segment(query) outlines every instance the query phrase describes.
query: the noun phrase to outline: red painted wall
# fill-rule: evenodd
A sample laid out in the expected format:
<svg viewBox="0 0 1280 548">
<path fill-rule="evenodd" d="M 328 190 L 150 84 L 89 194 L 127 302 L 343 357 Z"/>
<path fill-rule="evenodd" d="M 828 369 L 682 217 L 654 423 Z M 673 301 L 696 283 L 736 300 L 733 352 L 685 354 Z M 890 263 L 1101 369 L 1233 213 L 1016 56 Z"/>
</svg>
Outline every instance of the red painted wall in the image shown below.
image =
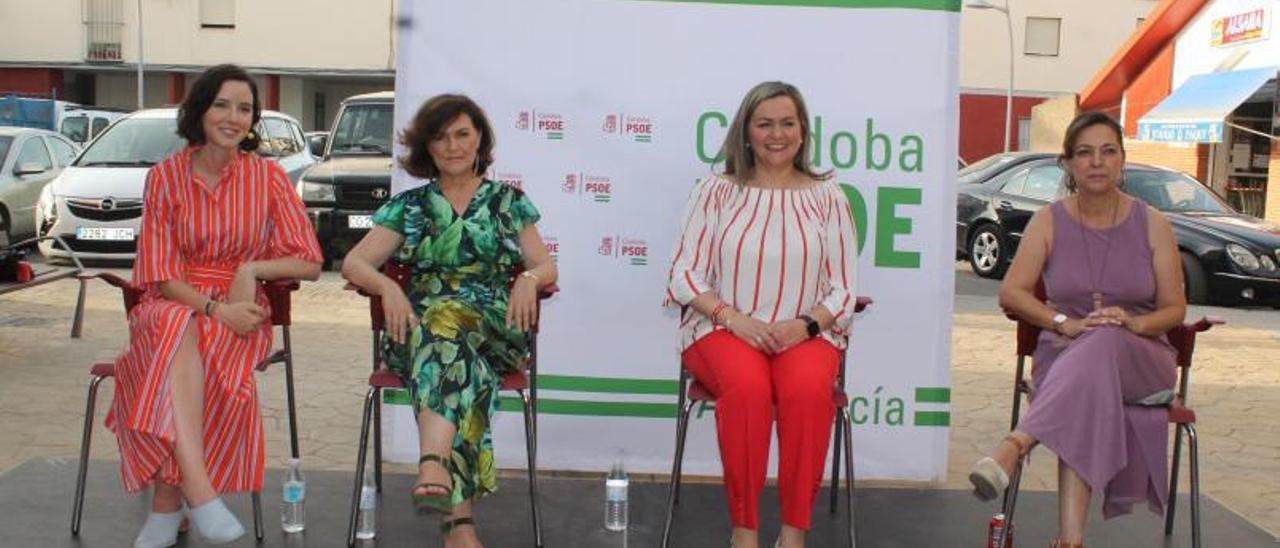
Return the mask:
<svg viewBox="0 0 1280 548">
<path fill-rule="evenodd" d="M 971 163 L 1004 150 L 1004 131 L 1006 100 L 1004 95 L 967 94 L 961 93 L 959 100 L 959 115 L 960 121 L 959 152 L 964 161 Z M 1013 118 L 1010 142 L 1010 150 L 1018 150 L 1018 118 L 1030 118 L 1032 108 L 1046 99 L 1039 97 L 1020 97 L 1015 95 L 1013 99 Z"/>
<path fill-rule="evenodd" d="M 56 90 L 58 98 L 63 98 L 68 94 L 64 86 L 62 70 L 57 69 L 35 68 L 2 68 L 0 72 L 0 92 L 14 92 L 38 94 L 48 94 Z"/>
<path fill-rule="evenodd" d="M 1124 125 L 1127 137 L 1137 137 L 1138 120 L 1154 108 L 1171 93 L 1171 84 L 1174 61 L 1174 44 L 1171 40 L 1163 49 L 1143 70 L 1128 88 L 1124 89 L 1125 105 L 1125 116 Z"/>
</svg>

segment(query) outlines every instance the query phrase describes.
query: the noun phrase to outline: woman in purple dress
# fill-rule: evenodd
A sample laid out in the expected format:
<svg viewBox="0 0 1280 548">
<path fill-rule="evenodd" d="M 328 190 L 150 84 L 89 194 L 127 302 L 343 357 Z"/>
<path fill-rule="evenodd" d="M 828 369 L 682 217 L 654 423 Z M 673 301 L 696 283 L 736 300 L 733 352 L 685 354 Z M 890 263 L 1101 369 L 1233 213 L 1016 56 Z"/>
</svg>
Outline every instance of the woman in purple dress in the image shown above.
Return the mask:
<svg viewBox="0 0 1280 548">
<path fill-rule="evenodd" d="M 1176 377 L 1175 352 L 1163 335 L 1183 321 L 1186 306 L 1178 251 L 1170 224 L 1164 216 L 1123 192 L 1122 170 L 1125 160 L 1121 127 L 1104 113 L 1086 111 L 1067 128 L 1060 160 L 1070 195 L 1033 215 L 1001 288 L 1000 304 L 1026 321 L 1043 328 L 1034 358 L 1032 399 L 1027 413 L 990 455 L 977 463 L 969 477 L 979 498 L 991 501 L 1008 486 L 1008 475 L 1032 446 L 1042 444 L 1059 456 L 1059 537 L 1053 547 L 1082 546 L 1090 494 L 1104 489 L 1103 518 L 1129 513 L 1132 504 L 1145 500 L 1153 512 L 1161 512 L 1166 501 L 1167 427 L 1164 408 L 1135 405 L 1171 393 Z M 1036 298 L 1035 287 L 1043 281 L 1048 302 Z"/>
</svg>

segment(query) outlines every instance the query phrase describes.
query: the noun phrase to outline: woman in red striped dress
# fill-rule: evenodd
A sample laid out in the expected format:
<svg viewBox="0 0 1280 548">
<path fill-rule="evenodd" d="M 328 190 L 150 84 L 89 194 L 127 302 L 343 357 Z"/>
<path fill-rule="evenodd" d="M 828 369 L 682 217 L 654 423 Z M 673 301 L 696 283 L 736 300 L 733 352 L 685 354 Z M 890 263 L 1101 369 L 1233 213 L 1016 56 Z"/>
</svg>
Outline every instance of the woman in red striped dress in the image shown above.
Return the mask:
<svg viewBox="0 0 1280 548">
<path fill-rule="evenodd" d="M 765 82 L 752 88 L 744 98 L 721 149 L 726 169 L 699 182 L 691 195 L 669 277 L 668 299 L 682 306 L 681 342 L 683 366 L 717 397 L 716 423 L 733 528 L 731 547 L 758 547 L 758 499 L 766 478 L 771 432 L 776 411 L 779 447 L 778 483 L 782 509 L 782 529 L 775 545 L 790 548 L 803 546 L 822 472 L 835 411 L 831 395 L 854 315 L 857 248 L 847 198 L 828 173 L 817 173 L 810 163 L 809 118 L 799 90 L 783 82 Z"/>
<path fill-rule="evenodd" d="M 244 534 L 244 528 L 220 500 L 221 493 L 261 489 L 265 447 L 252 368 L 270 352 L 272 335 L 268 302 L 257 281 L 286 278 L 317 279 L 322 256 L 301 202 L 281 167 L 252 153 L 259 141 L 250 129 L 259 121 L 261 109 L 256 87 L 245 71 L 229 64 L 209 68 L 197 79 L 179 111 L 178 132 L 190 145 L 149 170 L 144 195 L 143 219 L 132 283 L 147 290 L 130 315 L 130 344 L 117 360 L 115 397 L 106 425 L 116 433 L 122 460 L 121 473 L 126 491 L 137 492 L 154 483 L 151 511 L 134 547 L 165 547 L 175 544 L 184 502 L 197 529 L 207 542 L 228 543 Z"/>
</svg>

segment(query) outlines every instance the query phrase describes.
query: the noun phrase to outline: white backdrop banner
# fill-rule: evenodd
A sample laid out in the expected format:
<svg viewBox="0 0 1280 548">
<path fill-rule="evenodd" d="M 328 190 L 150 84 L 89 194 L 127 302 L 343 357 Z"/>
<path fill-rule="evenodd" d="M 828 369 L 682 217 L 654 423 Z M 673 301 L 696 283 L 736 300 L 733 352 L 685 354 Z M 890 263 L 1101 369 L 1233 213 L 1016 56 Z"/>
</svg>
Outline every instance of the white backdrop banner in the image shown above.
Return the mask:
<svg viewBox="0 0 1280 548">
<path fill-rule="evenodd" d="M 809 103 L 815 165 L 832 170 L 850 198 L 861 242 L 859 292 L 876 300 L 872 308 L 857 319 L 847 362 L 859 478 L 945 480 L 950 409 L 950 337 L 954 268 L 954 180 L 957 151 L 957 43 L 959 0 L 540 0 L 403 1 L 397 59 L 396 120 L 401 129 L 426 98 L 444 92 L 466 93 L 485 108 L 496 133 L 496 160 L 489 177 L 523 188 L 543 214 L 539 227 L 559 265 L 561 292 L 544 307 L 541 337 L 539 460 L 543 469 L 604 470 L 621 456 L 631 471 L 669 472 L 673 454 L 678 366 L 676 311 L 662 307 L 665 279 L 682 209 L 695 181 L 708 174 L 741 97 L 757 82 L 782 79 L 799 87 Z M 691 425 L 685 467 L 687 473 L 720 475 L 712 411 L 698 408 Z M 522 468 L 525 459 L 518 400 L 505 398 L 495 429 L 499 465 Z M 397 191 L 423 183 L 399 172 L 393 180 Z"/>
</svg>

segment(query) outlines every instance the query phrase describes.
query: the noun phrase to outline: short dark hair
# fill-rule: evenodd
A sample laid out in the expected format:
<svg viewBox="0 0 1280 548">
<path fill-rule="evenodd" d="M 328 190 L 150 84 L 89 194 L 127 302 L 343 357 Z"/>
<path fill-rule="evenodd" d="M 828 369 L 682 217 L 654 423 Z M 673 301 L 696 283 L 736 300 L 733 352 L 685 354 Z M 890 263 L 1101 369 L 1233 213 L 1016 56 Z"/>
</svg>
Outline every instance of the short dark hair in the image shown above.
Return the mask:
<svg viewBox="0 0 1280 548">
<path fill-rule="evenodd" d="M 1058 163 L 1062 164 L 1073 158 L 1073 150 L 1079 139 L 1080 135 L 1085 129 L 1098 125 L 1102 125 L 1112 130 L 1116 137 L 1122 156 L 1125 154 L 1124 143 L 1124 134 L 1122 126 L 1111 116 L 1101 111 L 1086 111 L 1077 115 L 1068 126 L 1065 132 L 1062 146 L 1062 150 L 1058 156 Z M 1076 192 L 1077 185 L 1070 173 L 1064 166 L 1064 184 L 1068 191 L 1072 193 Z"/>
<path fill-rule="evenodd" d="M 423 179 L 433 179 L 439 175 L 439 170 L 432 159 L 428 149 L 430 141 L 441 136 L 450 124 L 462 115 L 467 115 L 480 134 L 480 141 L 475 169 L 475 175 L 483 175 L 493 162 L 494 133 L 485 113 L 471 98 L 459 94 L 440 94 L 425 101 L 412 119 L 408 127 L 401 132 L 400 142 L 409 152 L 399 158 L 400 164 L 410 175 Z"/>
<path fill-rule="evenodd" d="M 251 129 L 247 136 L 240 142 L 240 149 L 246 151 L 255 151 L 261 143 L 255 129 L 261 118 L 261 104 L 256 84 L 245 70 L 234 64 L 222 64 L 211 67 L 203 72 L 195 81 L 178 110 L 177 134 L 186 139 L 190 145 L 203 145 L 206 141 L 202 120 L 203 116 L 213 103 L 223 84 L 228 81 L 243 81 L 249 85 L 253 100 L 253 109 Z"/>
</svg>

